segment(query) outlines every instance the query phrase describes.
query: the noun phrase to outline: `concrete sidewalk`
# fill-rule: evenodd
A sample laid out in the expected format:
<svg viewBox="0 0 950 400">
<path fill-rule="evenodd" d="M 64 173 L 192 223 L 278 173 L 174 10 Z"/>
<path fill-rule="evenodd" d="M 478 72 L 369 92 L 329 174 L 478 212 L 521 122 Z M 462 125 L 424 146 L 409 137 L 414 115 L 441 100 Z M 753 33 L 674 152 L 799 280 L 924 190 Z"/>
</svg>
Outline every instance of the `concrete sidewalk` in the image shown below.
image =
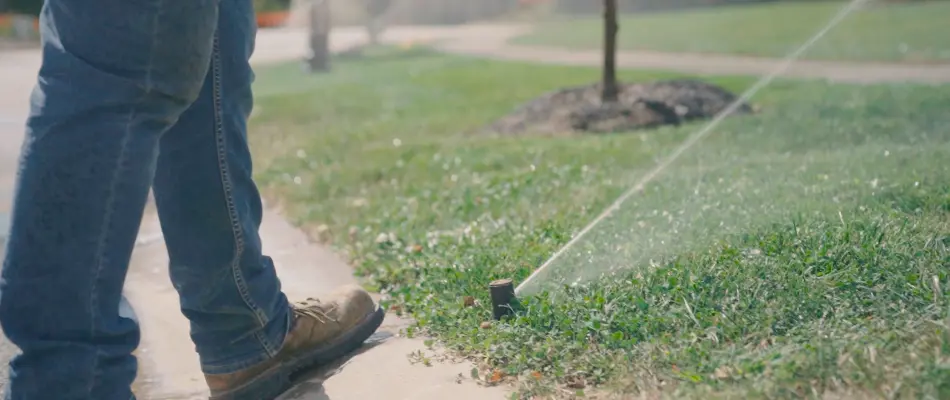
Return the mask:
<svg viewBox="0 0 950 400">
<path fill-rule="evenodd" d="M 439 364 L 432 367 L 411 364 L 408 355 L 417 351 L 429 352 L 421 340 L 399 337 L 400 331 L 407 323 L 389 314 L 383 326 L 360 354 L 318 373 L 310 380 L 285 395 L 281 399 L 320 400 L 406 399 L 431 400 L 451 399 L 456 400 L 506 399 L 506 392 L 501 388 L 482 388 L 470 380 L 458 380 L 459 375 L 467 377 L 472 366 L 468 364 Z M 167 276 L 167 256 L 162 240 L 137 246 L 126 284 L 126 294 L 135 309 L 143 331 L 142 343 L 138 352 L 141 370 L 135 389 L 139 399 L 205 399 L 207 395 L 196 355 L 188 336 L 188 323 L 178 310 L 178 298 Z M 264 241 L 265 253 L 274 259 L 285 292 L 292 302 L 321 295 L 340 285 L 354 282 L 351 269 L 328 249 L 312 244 L 304 234 L 290 225 L 272 209 L 268 209 L 260 233 Z M 143 222 L 140 237 L 154 237 L 160 233 L 157 217 L 150 213 Z"/>
</svg>

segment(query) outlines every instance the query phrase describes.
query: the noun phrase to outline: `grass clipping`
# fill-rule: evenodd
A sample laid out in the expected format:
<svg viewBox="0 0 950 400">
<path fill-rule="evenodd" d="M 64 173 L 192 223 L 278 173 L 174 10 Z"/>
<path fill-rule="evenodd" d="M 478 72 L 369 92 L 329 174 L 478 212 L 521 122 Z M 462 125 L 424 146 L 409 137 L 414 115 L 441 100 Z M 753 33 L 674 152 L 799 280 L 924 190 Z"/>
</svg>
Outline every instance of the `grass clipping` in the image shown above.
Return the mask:
<svg viewBox="0 0 950 400">
<path fill-rule="evenodd" d="M 511 114 L 495 122 L 486 129 L 490 133 L 510 135 L 525 134 L 558 134 L 583 132 L 608 133 L 652 128 L 667 125 L 677 125 L 691 121 L 711 118 L 736 101 L 737 96 L 718 86 L 695 80 L 680 79 L 645 83 L 621 84 L 619 98 L 616 103 L 603 103 L 600 98 L 601 83 L 561 89 L 544 95 L 523 105 Z M 747 114 L 754 110 L 747 104 L 743 104 L 737 109 L 736 114 Z"/>
</svg>

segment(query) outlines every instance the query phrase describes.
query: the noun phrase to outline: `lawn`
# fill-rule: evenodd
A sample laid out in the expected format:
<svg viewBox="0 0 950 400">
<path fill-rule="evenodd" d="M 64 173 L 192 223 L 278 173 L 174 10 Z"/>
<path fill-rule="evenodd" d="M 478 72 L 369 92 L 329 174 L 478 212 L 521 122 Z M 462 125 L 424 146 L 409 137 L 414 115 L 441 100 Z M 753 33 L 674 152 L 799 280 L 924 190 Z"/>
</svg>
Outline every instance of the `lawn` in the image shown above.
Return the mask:
<svg viewBox="0 0 950 400">
<path fill-rule="evenodd" d="M 675 398 L 772 398 L 838 396 L 845 398 L 948 398 L 950 394 L 950 280 L 946 267 L 950 260 L 950 142 L 948 87 L 831 85 L 817 82 L 779 81 L 753 99 L 763 110 L 755 115 L 729 119 L 568 252 L 522 294 L 523 308 L 516 318 L 483 326 L 491 315 L 486 287 L 492 279 L 508 277 L 521 281 L 697 128 L 696 124 L 641 132 L 571 137 L 491 137 L 475 131 L 530 98 L 560 86 L 586 83 L 600 75 L 593 69 L 475 60 L 415 51 L 384 53 L 365 61 L 339 62 L 331 75 L 304 76 L 294 64 L 259 70 L 252 137 L 258 177 L 266 195 L 281 205 L 295 221 L 348 257 L 368 286 L 387 294 L 391 310 L 412 315 L 418 323 L 407 333 L 431 335 L 440 344 L 479 363 L 478 379 L 515 381 L 519 395 L 576 396 L 579 392 L 608 393 L 628 398 L 644 394 Z M 738 92 L 751 83 L 747 78 L 729 77 L 711 80 Z M 623 71 L 624 81 L 668 78 L 669 74 Z"/>
<path fill-rule="evenodd" d="M 649 50 L 673 52 L 718 53 L 778 57 L 788 54 L 819 30 L 846 3 L 840 2 L 779 2 L 762 5 L 722 7 L 687 11 L 623 16 L 620 21 L 619 48 L 627 50 Z M 950 12 L 950 2 L 932 1 L 883 6 L 873 6 L 853 13 L 805 54 L 804 58 L 832 60 L 922 62 L 950 62 L 950 25 L 945 21 Z M 588 18 L 547 21 L 539 24 L 533 33 L 514 39 L 515 44 L 553 46 L 583 49 L 600 47 L 602 40 L 602 18 L 592 16 Z"/>
</svg>

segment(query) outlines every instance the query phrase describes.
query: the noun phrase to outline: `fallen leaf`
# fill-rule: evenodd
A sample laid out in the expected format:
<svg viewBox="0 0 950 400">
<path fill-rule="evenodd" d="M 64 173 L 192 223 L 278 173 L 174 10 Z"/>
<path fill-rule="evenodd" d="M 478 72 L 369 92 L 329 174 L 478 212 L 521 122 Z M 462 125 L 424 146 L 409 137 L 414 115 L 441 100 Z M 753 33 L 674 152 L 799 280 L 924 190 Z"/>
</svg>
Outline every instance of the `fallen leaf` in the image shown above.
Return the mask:
<svg viewBox="0 0 950 400">
<path fill-rule="evenodd" d="M 471 307 L 475 305 L 475 298 L 472 296 L 465 296 L 463 299 L 463 306 L 466 307 Z"/>
<path fill-rule="evenodd" d="M 583 389 L 586 387 L 586 383 L 582 377 L 575 376 L 571 376 L 566 379 L 566 387 L 573 389 Z"/>
<path fill-rule="evenodd" d="M 536 371 L 532 371 L 531 374 L 532 377 L 537 380 L 541 380 L 542 379 L 542 375 L 540 372 Z"/>
<path fill-rule="evenodd" d="M 489 329 L 492 327 L 492 323 L 489 321 L 485 321 L 480 324 L 481 329 Z"/>
<path fill-rule="evenodd" d="M 497 383 L 501 381 L 504 378 L 505 374 L 500 370 L 495 369 L 489 379 L 490 384 L 491 383 Z"/>
<path fill-rule="evenodd" d="M 729 377 L 730 368 L 726 366 L 721 366 L 715 370 L 714 375 L 716 378 L 721 379 L 725 379 Z"/>
</svg>

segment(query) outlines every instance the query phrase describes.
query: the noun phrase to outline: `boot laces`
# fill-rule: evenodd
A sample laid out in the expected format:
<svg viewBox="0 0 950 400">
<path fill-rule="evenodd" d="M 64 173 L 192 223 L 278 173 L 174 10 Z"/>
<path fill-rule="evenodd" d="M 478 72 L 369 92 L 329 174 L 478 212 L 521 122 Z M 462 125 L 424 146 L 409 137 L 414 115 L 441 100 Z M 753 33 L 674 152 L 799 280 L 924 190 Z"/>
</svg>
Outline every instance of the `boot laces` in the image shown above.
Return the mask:
<svg viewBox="0 0 950 400">
<path fill-rule="evenodd" d="M 315 319 L 321 323 L 338 322 L 336 318 L 332 317 L 328 314 L 336 309 L 336 304 L 332 304 L 325 308 L 319 299 L 309 298 L 307 300 L 294 303 L 291 306 L 295 314 L 299 316 L 306 316 Z"/>
</svg>

